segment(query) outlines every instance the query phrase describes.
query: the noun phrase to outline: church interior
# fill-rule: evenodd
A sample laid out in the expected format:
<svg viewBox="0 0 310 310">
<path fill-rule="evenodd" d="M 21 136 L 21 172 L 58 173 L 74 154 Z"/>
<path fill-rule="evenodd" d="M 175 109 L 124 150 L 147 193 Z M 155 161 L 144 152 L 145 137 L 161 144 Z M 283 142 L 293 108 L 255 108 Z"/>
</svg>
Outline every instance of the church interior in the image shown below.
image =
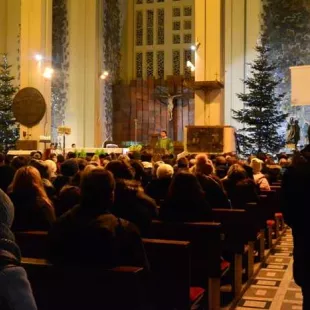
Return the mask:
<svg viewBox="0 0 310 310">
<path fill-rule="evenodd" d="M 307 195 L 310 184 L 310 106 L 308 81 L 310 77 L 310 0 L 0 0 L 0 308 L 4 310 L 101 309 L 197 310 L 260 309 L 281 310 L 310 309 L 309 267 L 310 251 L 307 235 Z"/>
</svg>

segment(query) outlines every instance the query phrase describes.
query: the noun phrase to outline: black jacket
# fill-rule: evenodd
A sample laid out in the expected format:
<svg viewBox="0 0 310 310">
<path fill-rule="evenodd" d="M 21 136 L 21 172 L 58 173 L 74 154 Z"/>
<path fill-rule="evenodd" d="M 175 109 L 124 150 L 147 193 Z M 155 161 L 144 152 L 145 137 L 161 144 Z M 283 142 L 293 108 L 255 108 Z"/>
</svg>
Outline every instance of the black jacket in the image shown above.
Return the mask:
<svg viewBox="0 0 310 310">
<path fill-rule="evenodd" d="M 49 257 L 51 261 L 56 264 L 69 265 L 84 265 L 88 264 L 97 265 L 107 268 L 123 265 L 148 267 L 148 264 L 141 239 L 138 230 L 135 225 L 125 220 L 115 217 L 112 213 L 104 212 L 98 208 L 85 208 L 80 206 L 76 206 L 59 218 L 49 233 L 49 238 L 50 252 Z"/>
</svg>

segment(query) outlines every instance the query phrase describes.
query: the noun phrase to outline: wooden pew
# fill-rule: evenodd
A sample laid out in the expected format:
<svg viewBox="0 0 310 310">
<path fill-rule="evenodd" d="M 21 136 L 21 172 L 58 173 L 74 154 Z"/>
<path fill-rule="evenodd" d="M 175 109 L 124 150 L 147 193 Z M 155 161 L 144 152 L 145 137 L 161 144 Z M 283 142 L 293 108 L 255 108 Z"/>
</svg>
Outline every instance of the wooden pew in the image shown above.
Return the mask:
<svg viewBox="0 0 310 310">
<path fill-rule="evenodd" d="M 209 310 L 220 310 L 220 288 L 221 266 L 221 223 L 186 223 L 164 222 L 153 220 L 147 237 L 157 239 L 191 241 L 191 285 L 206 288 L 208 289 L 208 298 Z"/>
<path fill-rule="evenodd" d="M 190 242 L 186 241 L 163 240 L 155 239 L 143 239 L 143 242 L 150 265 L 150 274 L 149 285 L 150 299 L 155 310 L 156 309 L 190 309 L 191 302 L 190 297 L 191 293 L 190 284 Z M 199 290 L 203 293 L 204 290 Z"/>
<path fill-rule="evenodd" d="M 77 310 L 94 309 L 146 309 L 147 304 L 145 300 L 145 285 L 143 268 L 137 267 L 118 267 L 111 269 L 103 269 L 96 267 L 89 266 L 83 267 L 55 267 L 51 265 L 43 259 L 35 259 L 23 258 L 22 263 L 23 267 L 26 269 L 39 310 L 64 310 L 73 309 Z"/>
<path fill-rule="evenodd" d="M 245 245 L 248 245 L 248 249 L 247 274 L 249 279 L 253 275 L 254 263 L 254 245 L 259 227 L 255 223 L 255 214 L 249 211 L 242 209 L 212 209 L 214 220 L 221 223 L 223 233 L 225 234 L 225 238 L 223 242 L 223 249 L 233 254 L 234 256 L 233 269 L 234 273 L 233 278 L 233 292 L 236 299 L 240 295 L 242 287 L 242 259 L 245 249 Z"/>
<path fill-rule="evenodd" d="M 189 309 L 191 302 L 190 297 L 195 288 L 190 288 L 190 243 L 186 241 L 142 239 L 150 265 L 150 272 L 144 284 L 147 289 L 148 299 L 153 305 L 153 309 L 166 309 L 167 307 L 171 309 Z M 16 240 L 21 249 L 23 257 L 41 257 L 47 253 L 47 232 L 39 231 L 30 231 L 28 232 L 20 232 L 16 233 Z M 32 264 L 35 262 L 32 259 Z M 37 261 L 42 263 L 42 260 Z"/>
<path fill-rule="evenodd" d="M 47 258 L 48 254 L 47 242 L 48 232 L 46 231 L 27 231 L 23 232 L 14 232 L 15 237 L 16 241 L 20 248 L 23 257 L 40 258 Z"/>
</svg>

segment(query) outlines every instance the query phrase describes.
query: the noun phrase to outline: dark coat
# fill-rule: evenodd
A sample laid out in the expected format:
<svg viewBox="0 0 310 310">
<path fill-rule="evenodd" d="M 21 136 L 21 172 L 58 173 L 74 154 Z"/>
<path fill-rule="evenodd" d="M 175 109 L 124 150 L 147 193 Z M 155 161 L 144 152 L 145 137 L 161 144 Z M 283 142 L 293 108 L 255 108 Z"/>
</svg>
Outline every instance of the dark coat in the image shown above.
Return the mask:
<svg viewBox="0 0 310 310">
<path fill-rule="evenodd" d="M 44 230 L 43 231 L 49 230 L 52 226 L 56 219 L 54 209 L 44 201 L 38 197 L 34 197 L 31 195 L 18 195 L 13 192 L 13 193 L 9 195 L 14 205 L 15 211 L 15 215 L 12 227 L 13 232 L 14 231 Z"/>
<path fill-rule="evenodd" d="M 100 208 L 89 208 L 77 206 L 59 218 L 49 233 L 49 237 L 50 251 L 49 258 L 54 264 L 71 265 L 99 265 L 106 268 L 110 268 L 123 265 L 148 267 L 148 264 L 139 232 L 135 225 L 125 220 L 116 217 L 110 213 L 102 211 Z"/>
<path fill-rule="evenodd" d="M 167 194 L 172 180 L 171 178 L 164 178 L 160 179 L 153 179 L 146 188 L 145 190 L 146 194 L 147 194 L 151 197 L 156 200 L 157 205 L 160 205 L 166 197 Z"/>
<path fill-rule="evenodd" d="M 245 207 L 245 204 L 253 202 L 258 202 L 259 198 L 257 188 L 253 180 L 251 180 L 250 178 L 240 181 L 235 184 L 235 183 L 228 179 L 223 180 L 223 185 L 228 197 L 230 200 L 233 208 L 236 208 L 241 209 Z"/>
<path fill-rule="evenodd" d="M 309 226 L 309 201 L 310 179 L 310 164 L 308 163 L 298 164 L 298 167 L 291 167 L 287 168 L 282 181 L 281 202 L 282 210 L 286 224 L 290 226 L 292 229 L 294 241 L 294 267 L 293 269 L 295 282 L 301 286 L 309 285 L 310 269 L 310 241 L 308 236 Z"/>
<path fill-rule="evenodd" d="M 156 203 L 153 199 L 146 195 L 141 187 L 137 186 L 137 182 L 131 181 L 117 180 L 116 184 L 115 195 L 115 199 L 114 204 L 111 211 L 115 216 L 122 218 L 131 222 L 135 224 L 139 229 L 142 235 L 149 229 L 152 219 L 157 218 L 157 208 Z"/>
<path fill-rule="evenodd" d="M 201 174 L 197 174 L 196 176 L 202 188 L 205 193 L 205 196 L 206 200 L 211 208 L 230 208 L 230 205 L 227 197 L 223 190 L 222 186 L 214 179 L 212 177 Z"/>
</svg>

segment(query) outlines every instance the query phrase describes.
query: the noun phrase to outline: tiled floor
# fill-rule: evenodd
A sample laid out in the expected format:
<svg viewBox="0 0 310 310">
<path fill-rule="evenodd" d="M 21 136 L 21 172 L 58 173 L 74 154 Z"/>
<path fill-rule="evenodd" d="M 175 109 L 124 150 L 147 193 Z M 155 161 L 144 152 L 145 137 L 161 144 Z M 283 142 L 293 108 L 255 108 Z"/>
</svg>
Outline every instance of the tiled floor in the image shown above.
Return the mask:
<svg viewBox="0 0 310 310">
<path fill-rule="evenodd" d="M 238 304 L 236 309 L 239 310 L 267 309 L 272 310 L 297 310 L 302 309 L 302 296 L 300 288 L 294 283 L 292 276 L 292 266 L 293 260 L 292 256 L 293 244 L 291 230 L 288 229 L 282 237 L 279 243 L 272 252 L 267 261 L 266 267 L 261 269 L 254 280 L 251 286 L 247 290 Z"/>
</svg>

